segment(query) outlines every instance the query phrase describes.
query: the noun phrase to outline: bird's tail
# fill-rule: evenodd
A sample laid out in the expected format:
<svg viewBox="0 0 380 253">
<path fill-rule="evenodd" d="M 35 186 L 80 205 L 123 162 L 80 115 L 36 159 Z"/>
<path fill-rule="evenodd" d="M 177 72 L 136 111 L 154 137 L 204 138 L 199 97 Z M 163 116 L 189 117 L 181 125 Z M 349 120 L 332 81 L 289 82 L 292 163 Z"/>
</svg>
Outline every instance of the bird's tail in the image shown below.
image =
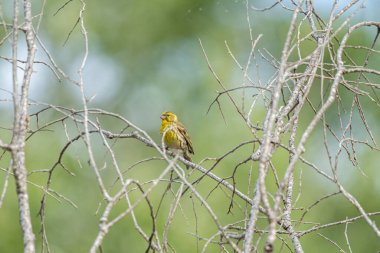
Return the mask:
<svg viewBox="0 0 380 253">
<path fill-rule="evenodd" d="M 189 152 L 184 152 L 183 155 L 184 159 L 185 159 L 190 162 L 192 162 L 192 160 L 189 154 L 187 153 Z M 189 169 L 189 167 L 190 166 L 186 165 L 186 168 Z"/>
</svg>

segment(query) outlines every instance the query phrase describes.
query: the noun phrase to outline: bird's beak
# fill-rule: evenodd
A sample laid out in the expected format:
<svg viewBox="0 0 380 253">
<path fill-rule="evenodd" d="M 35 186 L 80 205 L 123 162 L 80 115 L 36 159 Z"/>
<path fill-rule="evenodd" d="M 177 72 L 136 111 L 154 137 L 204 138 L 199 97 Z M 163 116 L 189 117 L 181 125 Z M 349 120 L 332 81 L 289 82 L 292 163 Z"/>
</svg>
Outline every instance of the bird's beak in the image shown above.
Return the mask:
<svg viewBox="0 0 380 253">
<path fill-rule="evenodd" d="M 166 118 L 165 116 L 161 115 L 160 117 L 162 120 Z"/>
</svg>

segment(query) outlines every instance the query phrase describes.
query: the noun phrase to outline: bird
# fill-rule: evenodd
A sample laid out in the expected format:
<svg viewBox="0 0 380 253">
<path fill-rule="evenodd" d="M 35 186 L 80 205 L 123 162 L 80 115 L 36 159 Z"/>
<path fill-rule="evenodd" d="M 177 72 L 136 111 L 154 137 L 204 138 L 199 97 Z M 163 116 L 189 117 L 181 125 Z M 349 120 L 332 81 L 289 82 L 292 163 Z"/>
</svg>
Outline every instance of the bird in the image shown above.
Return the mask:
<svg viewBox="0 0 380 253">
<path fill-rule="evenodd" d="M 166 111 L 160 116 L 162 123 L 160 128 L 160 132 L 163 137 L 164 144 L 166 149 L 171 149 L 175 152 L 181 152 L 185 160 L 192 162 L 190 154 L 194 154 L 194 152 L 191 140 L 184 126 L 178 119 L 176 115 L 172 112 Z"/>
</svg>

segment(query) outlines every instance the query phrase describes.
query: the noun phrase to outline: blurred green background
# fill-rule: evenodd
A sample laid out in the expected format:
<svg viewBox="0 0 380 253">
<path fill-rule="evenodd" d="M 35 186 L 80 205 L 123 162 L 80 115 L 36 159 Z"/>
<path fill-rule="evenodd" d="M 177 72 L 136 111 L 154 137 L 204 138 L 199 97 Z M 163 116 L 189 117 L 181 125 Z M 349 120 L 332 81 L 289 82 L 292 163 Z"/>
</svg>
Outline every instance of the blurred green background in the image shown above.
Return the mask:
<svg viewBox="0 0 380 253">
<path fill-rule="evenodd" d="M 86 95 L 93 98 L 89 105 L 120 114 L 148 133 L 155 141 L 159 142 L 160 114 L 164 111 L 174 111 L 186 126 L 193 141 L 195 152 L 194 161 L 198 162 L 207 157 L 218 157 L 243 141 L 253 138 L 250 131 L 225 96 L 220 100 L 225 120 L 215 105 L 206 113 L 209 106 L 221 88 L 208 68 L 199 40 L 200 39 L 214 69 L 227 88 L 239 87 L 244 81 L 243 73 L 228 53 L 226 42 L 239 63 L 245 66 L 251 47 L 245 0 L 199 0 L 187 1 L 165 0 L 151 1 L 129 0 L 125 1 L 86 1 L 85 23 L 89 38 L 89 55 L 85 70 Z M 88 165 L 83 142 L 77 142 L 69 148 L 63 159 L 66 168 L 76 175 L 71 176 L 59 166 L 54 170 L 51 188 L 74 202 L 77 208 L 64 201 L 48 197 L 46 209 L 46 231 L 51 252 L 87 252 L 96 236 L 100 214 L 104 205 L 96 212 L 102 199 L 94 174 Z M 84 54 L 84 43 L 77 20 L 81 6 L 80 1 L 33 1 L 33 11 L 35 15 L 44 10 L 41 25 L 38 32 L 39 37 L 62 70 L 74 79 L 78 79 L 78 70 Z M 201 237 L 208 238 L 218 229 L 201 204 L 188 194 L 181 200 L 181 209 L 177 210 L 169 236 L 170 245 L 179 252 L 195 252 L 203 247 L 203 240 L 198 245 L 194 234 L 198 231 Z M 380 173 L 376 165 L 379 161 L 376 152 L 359 147 L 358 160 L 365 176 L 347 161 L 340 163 L 340 175 L 346 189 L 354 195 L 368 212 L 379 211 Z M 34 101 L 77 109 L 82 108 L 78 87 L 64 79 L 59 82 L 54 73 L 43 64 L 36 64 L 32 82 L 30 98 Z M 292 13 L 278 6 L 266 13 L 249 9 L 253 39 L 263 33 L 257 47 L 262 53 L 266 50 L 279 60 Z M 164 162 L 154 161 L 126 170 L 133 164 L 142 159 L 158 155 L 156 151 L 134 140 L 122 139 L 111 142 L 120 166 L 126 173 L 126 177 L 145 182 L 158 176 L 164 166 Z M 50 169 L 67 140 L 62 124 L 56 124 L 30 138 L 27 147 L 27 166 L 29 171 Z M 0 252 L 23 252 L 14 182 L 11 178 L 0 214 Z M 295 207 L 307 207 L 322 197 L 337 191 L 336 187 L 301 163 L 296 173 L 296 193 L 302 193 Z M 104 241 L 103 252 L 144 252 L 147 245 L 133 226 L 132 219 L 128 216 L 112 228 Z M 359 215 L 358 211 L 339 194 L 323 202 L 306 215 L 305 221 L 324 224 Z M 0 60 L 1 98 L 1 138 L 9 142 L 12 123 L 12 106 L 10 102 L 11 78 L 11 66 L 6 60 Z M 348 234 L 353 252 L 376 252 L 380 250 L 380 240 L 362 219 L 348 225 Z M 237 199 L 232 214 L 227 214 L 229 203 L 224 193 L 219 190 L 211 193 L 207 200 L 224 224 L 240 221 L 237 225 L 243 226 L 245 203 Z M 255 147 L 251 145 L 243 148 L 220 164 L 213 172 L 221 177 L 230 177 L 237 163 L 249 157 Z M 306 252 L 339 252 L 338 247 L 315 233 L 300 238 Z M 40 221 L 38 214 L 43 191 L 29 183 L 32 218 L 39 251 L 41 247 Z M 108 166 L 101 172 L 108 186 L 112 185 L 116 175 L 111 165 L 111 158 L 99 139 L 93 139 L 99 167 L 106 161 Z M 321 133 L 318 129 L 311 139 L 306 157 L 321 166 L 328 164 L 322 150 Z M 276 72 L 262 57 L 256 55 L 256 61 L 249 71 L 254 81 L 260 80 L 263 84 Z M 344 250 L 348 251 L 344 235 L 344 224 L 317 231 L 340 245 Z M 139 223 L 149 236 L 151 221 L 147 204 L 143 201 L 135 211 Z M 372 1 L 353 18 L 352 23 L 363 20 L 377 19 L 378 2 Z M 249 170 L 257 167 L 248 163 L 238 167 L 236 177 L 240 191 L 247 192 Z M 157 218 L 160 237 L 174 195 L 170 193 L 165 196 Z M 378 109 L 368 102 L 366 113 L 375 137 L 379 142 Z M 39 114 L 39 123 L 33 116 L 30 128 L 35 130 L 37 126 L 63 116 L 52 110 Z M 119 132 L 125 127 L 125 123 L 106 117 L 99 117 L 101 124 L 109 130 Z M 1 1 L 3 19 L 10 23 L 12 11 L 12 1 Z M 156 209 L 167 185 L 161 185 L 149 196 Z M 216 186 L 215 182 L 206 179 L 196 188 L 205 196 Z M 0 185 L 2 190 L 6 175 L 4 171 L 9 165 L 9 157 L 6 153 L 1 159 Z M 328 0 L 316 3 L 317 10 L 323 18 L 328 16 L 331 4 Z M 35 184 L 45 186 L 47 173 L 33 173 L 28 179 Z M 354 36 L 368 46 L 376 33 L 371 30 Z M 251 121 L 262 123 L 265 111 L 258 105 Z M 274 161 L 279 168 L 286 166 L 289 157 L 280 153 Z M 249 1 L 249 5 L 260 8 L 269 6 L 275 1 Z M 66 120 L 69 137 L 74 137 L 77 130 L 75 125 Z M 113 210 L 112 218 L 128 207 L 123 201 Z M 5 43 L 0 49 L 0 55 L 10 57 L 10 45 Z M 363 126 L 358 124 L 355 135 L 367 139 Z M 48 61 L 47 56 L 39 45 L 37 60 Z M 30 114 L 40 111 L 44 106 L 31 103 Z M 300 128 L 305 127 L 311 117 L 306 114 Z M 219 246 L 212 246 L 206 252 L 220 252 Z M 265 229 L 266 220 L 261 217 L 258 225 Z M 294 220 L 302 216 L 302 211 L 294 211 Z M 135 190 L 131 195 L 132 201 L 141 195 Z M 337 124 L 333 111 L 329 122 Z M 299 226 L 303 229 L 311 227 L 314 223 Z M 330 147 L 335 151 L 337 143 L 332 142 Z M 193 208 L 198 208 L 196 223 Z M 213 162 L 204 162 L 204 167 L 209 167 Z M 346 103 L 348 109 L 351 101 L 348 97 Z M 24 43 L 20 41 L 21 55 Z M 199 174 L 194 173 L 190 178 L 196 178 Z M 375 217 L 375 221 L 380 225 L 380 219 Z M 341 1 L 341 7 L 349 1 Z M 282 243 L 278 240 L 278 252 Z M 379 61 L 369 62 L 375 66 Z M 6 33 L 3 28 L 1 38 Z M 312 48 L 304 48 L 306 53 Z M 257 173 L 253 170 L 253 180 Z M 289 1 L 283 3 L 290 7 Z"/>
</svg>

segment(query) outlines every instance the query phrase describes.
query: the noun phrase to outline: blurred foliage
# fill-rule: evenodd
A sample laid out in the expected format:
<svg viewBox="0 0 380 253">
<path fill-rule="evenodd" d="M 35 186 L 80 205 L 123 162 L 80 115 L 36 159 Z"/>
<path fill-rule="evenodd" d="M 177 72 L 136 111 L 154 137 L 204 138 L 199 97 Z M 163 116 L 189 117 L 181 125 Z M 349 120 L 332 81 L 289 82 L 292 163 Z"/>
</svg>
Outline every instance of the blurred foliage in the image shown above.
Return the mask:
<svg viewBox="0 0 380 253">
<path fill-rule="evenodd" d="M 228 53 L 225 45 L 226 41 L 240 63 L 245 64 L 250 50 L 249 28 L 247 22 L 245 1 L 239 0 L 147 1 L 130 0 L 126 1 L 86 1 L 86 26 L 89 36 L 89 57 L 86 69 L 86 83 L 89 97 L 96 95 L 90 105 L 121 114 L 149 133 L 159 143 L 159 115 L 166 110 L 175 111 L 188 128 L 194 144 L 196 162 L 208 157 L 217 157 L 241 142 L 250 138 L 250 131 L 234 110 L 229 100 L 224 97 L 220 99 L 225 121 L 216 105 L 206 114 L 209 105 L 221 89 L 209 70 L 199 43 L 200 39 L 216 72 L 227 87 L 232 88 L 242 84 L 242 73 Z M 50 196 L 47 202 L 46 227 L 52 252 L 86 252 L 96 236 L 99 214 L 95 213 L 102 200 L 93 172 L 89 168 L 83 143 L 79 142 L 72 146 L 64 157 L 65 166 L 76 175 L 72 177 L 59 166 L 53 174 L 52 188 L 75 202 L 77 209 L 66 202 L 60 203 Z M 77 1 L 36 1 L 34 7 L 35 14 L 44 8 L 39 34 L 56 62 L 66 73 L 75 77 L 83 56 L 84 42 L 77 22 L 81 3 Z M 378 161 L 375 152 L 362 151 L 359 155 L 361 166 L 367 177 L 347 163 L 342 165 L 346 186 L 360 201 L 368 212 L 378 211 L 379 204 L 375 201 L 380 192 L 379 171 L 376 167 Z M 250 10 L 253 37 L 264 34 L 257 48 L 268 50 L 279 60 L 291 13 L 277 7 L 273 10 L 276 16 Z M 76 87 L 63 79 L 60 83 L 53 74 L 43 66 L 37 66 L 32 86 L 31 98 L 43 102 L 64 105 L 70 108 L 80 108 L 80 98 Z M 27 147 L 27 165 L 30 171 L 51 168 L 66 141 L 62 127 L 50 127 L 47 131 L 31 137 Z M 14 182 L 10 180 L 4 203 L 0 211 L 0 252 L 22 252 L 22 247 Z M 170 232 L 172 245 L 179 252 L 194 252 L 197 245 L 196 238 L 190 233 L 195 233 L 194 205 L 199 207 L 200 203 L 195 201 L 187 193 L 181 203 L 182 209 L 177 212 Z M 144 252 L 146 244 L 133 226 L 132 220 L 128 217 L 114 226 L 104 241 L 103 252 Z M 317 178 L 314 172 L 300 163 L 295 177 L 302 177 L 303 184 L 296 187 L 296 191 L 303 191 L 296 207 L 308 207 L 318 199 L 337 190 L 322 178 Z M 359 214 L 343 197 L 335 196 L 315 208 L 307 216 L 308 220 L 332 222 Z M 380 250 L 380 243 L 367 224 L 362 220 L 347 226 L 353 252 L 374 252 Z M 140 159 L 156 155 L 155 151 L 132 140 L 119 140 L 113 144 L 121 167 L 126 168 Z M 220 177 L 230 177 L 238 162 L 252 155 L 253 145 L 244 148 L 223 162 L 214 170 Z M 306 252 L 338 252 L 337 248 L 314 233 L 302 237 L 301 241 Z M 227 214 L 229 203 L 224 203 L 225 197 L 222 191 L 214 191 L 208 199 L 225 222 L 245 217 L 238 211 Z M 42 194 L 41 189 L 29 184 L 33 223 L 38 245 L 41 245 L 40 225 L 38 215 Z M 152 161 L 148 165 L 139 166 L 127 171 L 128 176 L 143 181 L 157 177 L 162 161 Z M 216 227 L 204 209 L 200 208 L 198 214 L 198 229 L 203 237 L 211 236 Z M 248 189 L 247 171 L 256 165 L 244 164 L 235 171 L 240 190 Z M 142 202 L 136 210 L 142 227 L 149 231 L 151 221 L 146 202 Z M 335 241 L 344 242 L 344 225 L 319 231 L 325 236 Z M 310 160 L 328 163 L 319 156 L 324 143 L 311 141 L 308 147 Z M 167 195 L 161 207 L 158 227 L 163 228 L 173 195 Z M 1 104 L 1 111 L 5 115 L 1 120 L 1 127 L 11 128 L 11 106 Z M 39 185 L 45 185 L 47 174 L 36 173 L 29 176 L 29 181 Z M 197 188 L 205 195 L 217 184 L 206 178 Z M 276 71 L 264 63 L 259 67 L 262 80 L 266 80 Z M 103 126 L 116 131 L 125 127 L 116 122 L 100 119 Z M 289 157 L 280 153 L 276 156 L 275 165 L 280 168 L 286 165 Z M 352 40 L 371 42 L 374 36 L 364 33 L 355 35 Z M 112 170 L 101 171 L 108 183 L 112 183 L 116 176 Z M 2 4 L 4 16 L 9 21 L 11 7 L 4 0 Z M 305 128 L 311 117 L 310 113 L 306 110 L 299 129 Z M 164 188 L 151 195 L 153 204 L 157 206 Z M 41 113 L 40 122 L 55 118 L 54 112 Z M 313 49 L 314 43 L 306 40 L 302 53 L 307 54 Z M 256 111 L 252 122 L 262 122 L 265 111 Z M 127 203 L 117 205 L 113 217 L 127 208 Z M 359 62 L 364 60 L 363 55 L 352 49 L 353 57 Z M 369 110 L 371 121 L 377 123 L 378 112 Z M 2 157 L 1 168 L 7 168 L 10 160 Z M 374 136 L 380 136 L 379 127 L 372 123 Z M 10 131 L 1 129 L 1 137 L 6 140 Z M 46 60 L 47 56 L 39 49 L 37 58 Z M 2 75 L 8 87 L 10 83 L 9 73 Z M 107 154 L 97 158 L 112 163 Z M 262 6 L 266 6 L 266 1 L 249 1 Z M 41 110 L 41 106 L 32 106 L 31 113 Z M 0 175 L 1 187 L 6 174 L 2 171 Z M 37 128 L 37 122 L 33 118 L 31 129 Z M 9 68 L 9 64 L 2 61 L 0 67 Z M 295 219 L 302 215 L 302 210 L 295 212 Z M 2 54 L 8 54 L 9 50 L 0 48 Z M 328 117 L 334 118 L 336 112 L 332 111 Z M 103 148 L 97 140 L 98 150 Z M 299 228 L 310 227 L 302 223 Z M 193 180 L 201 175 L 194 173 Z M 271 174 L 268 180 L 275 182 Z M 377 67 L 379 62 L 370 62 Z M 218 252 L 219 248 L 215 246 L 214 251 Z M 315 88 L 317 97 L 319 89 Z"/>
</svg>

